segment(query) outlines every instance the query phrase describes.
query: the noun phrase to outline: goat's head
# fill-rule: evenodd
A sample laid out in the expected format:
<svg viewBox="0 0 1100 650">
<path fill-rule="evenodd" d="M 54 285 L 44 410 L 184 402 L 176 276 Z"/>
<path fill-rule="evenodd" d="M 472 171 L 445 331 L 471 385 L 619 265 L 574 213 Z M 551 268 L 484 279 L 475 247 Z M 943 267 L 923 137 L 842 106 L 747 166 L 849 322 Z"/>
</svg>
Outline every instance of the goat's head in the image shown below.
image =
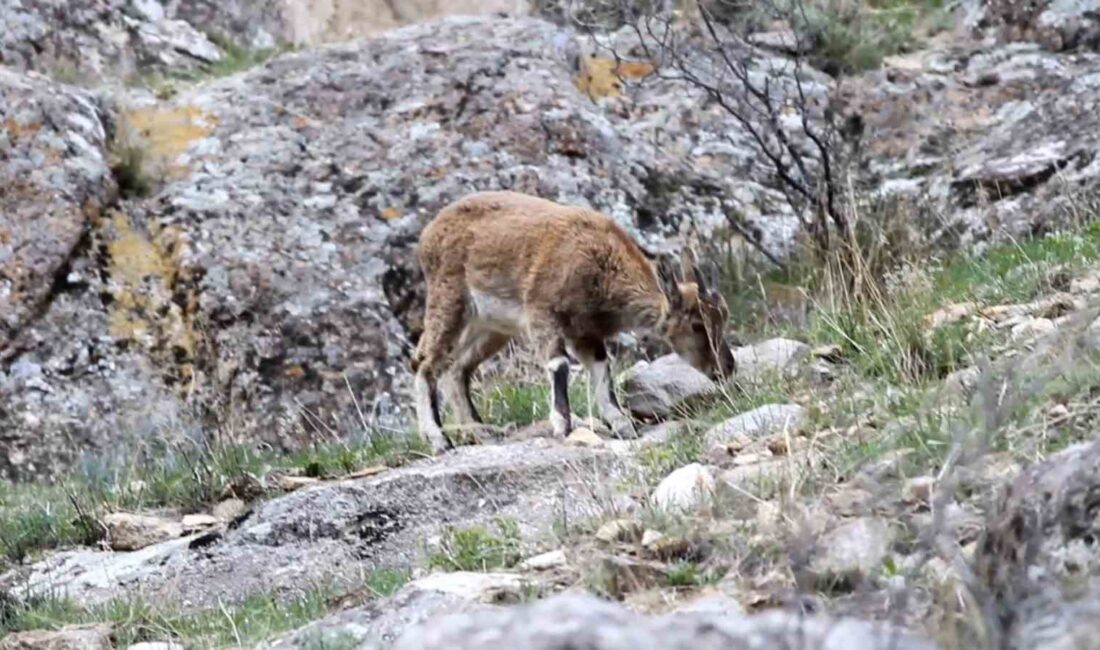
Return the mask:
<svg viewBox="0 0 1100 650">
<path fill-rule="evenodd" d="M 695 368 L 715 379 L 731 376 L 736 370 L 735 359 L 725 339 L 725 328 L 730 312 L 723 296 L 718 292 L 713 274 L 709 282 L 705 280 L 690 250 L 685 248 L 681 261 L 681 269 L 678 275 L 671 259 L 665 256 L 657 266 L 662 291 L 669 302 L 669 311 L 662 324 L 660 333 L 667 339 L 673 350 Z"/>
</svg>

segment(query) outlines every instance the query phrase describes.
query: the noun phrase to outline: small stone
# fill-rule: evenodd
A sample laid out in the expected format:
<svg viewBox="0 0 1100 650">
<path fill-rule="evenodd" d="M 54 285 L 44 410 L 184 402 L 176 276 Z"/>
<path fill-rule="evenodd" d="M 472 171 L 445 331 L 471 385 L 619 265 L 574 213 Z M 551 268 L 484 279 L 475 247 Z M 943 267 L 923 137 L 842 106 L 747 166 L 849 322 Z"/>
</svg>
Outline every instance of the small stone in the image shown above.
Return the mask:
<svg viewBox="0 0 1100 650">
<path fill-rule="evenodd" d="M 840 345 L 834 344 L 828 344 L 815 347 L 811 350 L 811 354 L 814 358 L 823 360 L 832 363 L 839 363 L 843 357 L 843 349 Z"/>
<path fill-rule="evenodd" d="M 715 486 L 715 479 L 710 470 L 698 463 L 693 463 L 676 470 L 664 478 L 653 492 L 651 496 L 651 501 L 656 507 L 666 510 L 686 510 L 696 507 L 701 501 L 710 497 L 714 494 Z"/>
<path fill-rule="evenodd" d="M 962 368 L 949 373 L 944 380 L 944 386 L 950 395 L 955 395 L 966 396 L 973 392 L 976 387 L 981 376 L 981 369 L 972 365 L 971 367 Z"/>
<path fill-rule="evenodd" d="M 182 519 L 181 522 L 185 532 L 193 532 L 214 526 L 220 523 L 220 519 L 212 515 L 202 513 L 185 515 Z"/>
<path fill-rule="evenodd" d="M 1047 411 L 1047 417 L 1055 423 L 1063 421 L 1069 418 L 1071 414 L 1068 408 L 1062 403 L 1052 405 Z"/>
<path fill-rule="evenodd" d="M 564 549 L 558 549 L 531 557 L 519 563 L 518 568 L 522 570 L 533 571 L 542 571 L 549 570 L 561 567 L 567 565 L 567 558 Z"/>
<path fill-rule="evenodd" d="M 691 548 L 690 541 L 681 537 L 669 536 L 654 530 L 647 530 L 642 540 L 642 547 L 648 556 L 666 561 L 670 561 L 686 556 Z"/>
<path fill-rule="evenodd" d="M 102 522 L 107 531 L 108 541 L 112 549 L 118 551 L 135 551 L 151 545 L 179 537 L 184 533 L 183 527 L 180 523 L 159 518 L 129 513 L 118 512 L 106 515 Z"/>
<path fill-rule="evenodd" d="M 623 542 L 635 543 L 640 539 L 643 533 L 643 527 L 636 521 L 628 519 L 617 519 L 607 522 L 600 526 L 595 535 L 597 540 L 608 544 Z"/>
<path fill-rule="evenodd" d="M 234 498 L 230 498 L 222 501 L 215 505 L 212 510 L 212 514 L 222 522 L 230 522 L 237 519 L 247 511 L 247 505 L 240 499 Z"/>
<path fill-rule="evenodd" d="M 911 478 L 906 480 L 903 488 L 903 502 L 909 505 L 930 506 L 935 486 L 935 478 L 931 476 L 922 476 Z"/>
<path fill-rule="evenodd" d="M 1043 318 L 1034 318 L 1036 319 L 1027 320 L 1012 327 L 1011 334 L 1012 341 L 1024 341 L 1036 338 L 1054 331 L 1056 328 L 1055 324 L 1049 319 Z"/>
<path fill-rule="evenodd" d="M 11 633 L 0 639 L 0 650 L 108 650 L 113 647 L 110 639 L 111 633 L 110 626 L 102 624 L 78 625 L 65 626 L 58 630 L 36 630 Z"/>
<path fill-rule="evenodd" d="M 759 379 L 771 373 L 783 373 L 789 376 L 797 374 L 802 362 L 810 355 L 810 348 L 805 344 L 791 339 L 776 338 L 754 345 L 735 349 L 734 354 L 737 364 L 737 377 L 752 380 Z"/>
<path fill-rule="evenodd" d="M 581 447 L 601 447 L 606 446 L 605 441 L 589 428 L 585 427 L 578 427 L 571 432 L 566 438 L 566 444 Z"/>
<path fill-rule="evenodd" d="M 844 523 L 825 534 L 816 544 L 817 552 L 810 567 L 820 581 L 851 584 L 857 583 L 865 579 L 881 567 L 887 555 L 894 536 L 888 526 L 878 519 L 867 517 L 862 517 Z"/>
<path fill-rule="evenodd" d="M 1071 280 L 1070 288 L 1070 292 L 1076 294 L 1090 294 L 1100 292 L 1100 275 L 1093 274 L 1088 275 Z"/>
<path fill-rule="evenodd" d="M 459 571 L 434 573 L 410 583 L 409 588 L 446 593 L 468 601 L 489 604 L 511 604 L 522 600 L 524 589 L 529 584 L 522 576 L 512 573 L 472 572 Z"/>
</svg>

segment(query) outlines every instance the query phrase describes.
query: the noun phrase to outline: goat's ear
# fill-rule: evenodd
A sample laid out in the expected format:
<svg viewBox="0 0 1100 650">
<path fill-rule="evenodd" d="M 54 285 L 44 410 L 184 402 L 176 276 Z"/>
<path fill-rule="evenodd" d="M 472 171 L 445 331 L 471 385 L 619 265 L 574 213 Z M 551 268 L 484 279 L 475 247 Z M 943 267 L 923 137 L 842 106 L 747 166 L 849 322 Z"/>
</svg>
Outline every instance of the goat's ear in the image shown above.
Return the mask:
<svg viewBox="0 0 1100 650">
<path fill-rule="evenodd" d="M 658 260 L 657 271 L 661 289 L 668 300 L 672 309 L 675 310 L 681 309 L 683 305 L 683 298 L 679 288 L 679 283 L 677 279 L 673 261 L 669 256 L 663 256 Z"/>
</svg>

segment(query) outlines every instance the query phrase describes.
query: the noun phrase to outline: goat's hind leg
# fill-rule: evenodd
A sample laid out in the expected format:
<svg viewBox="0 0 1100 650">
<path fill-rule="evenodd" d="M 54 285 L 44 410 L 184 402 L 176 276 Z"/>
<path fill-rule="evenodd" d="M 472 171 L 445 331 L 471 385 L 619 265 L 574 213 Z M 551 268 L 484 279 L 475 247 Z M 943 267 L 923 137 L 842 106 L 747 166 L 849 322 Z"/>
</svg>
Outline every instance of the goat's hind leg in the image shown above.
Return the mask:
<svg viewBox="0 0 1100 650">
<path fill-rule="evenodd" d="M 416 375 L 414 382 L 415 402 L 419 433 L 427 439 L 434 453 L 441 453 L 453 445 L 444 434 L 436 381 L 448 370 L 452 355 L 452 350 L 464 325 L 465 315 L 465 305 L 460 291 L 448 291 L 446 287 L 430 287 L 425 316 L 425 329 L 418 344 L 413 364 Z"/>
<path fill-rule="evenodd" d="M 470 381 L 478 366 L 505 346 L 512 337 L 496 332 L 479 328 L 474 325 L 467 323 L 461 334 L 450 369 L 442 378 L 441 385 L 445 400 L 449 405 L 453 416 L 459 426 L 472 432 L 475 436 L 481 432 L 483 421 L 472 400 L 470 389 Z"/>
</svg>

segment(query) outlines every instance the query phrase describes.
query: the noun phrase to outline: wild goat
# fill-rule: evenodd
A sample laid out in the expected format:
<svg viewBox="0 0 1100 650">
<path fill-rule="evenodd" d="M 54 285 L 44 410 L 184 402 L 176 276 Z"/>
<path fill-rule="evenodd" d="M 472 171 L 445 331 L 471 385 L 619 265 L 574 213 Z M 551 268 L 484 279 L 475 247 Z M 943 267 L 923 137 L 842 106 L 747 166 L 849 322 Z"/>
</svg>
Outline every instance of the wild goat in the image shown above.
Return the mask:
<svg viewBox="0 0 1100 650">
<path fill-rule="evenodd" d="M 445 207 L 420 235 L 418 255 L 428 288 L 423 333 L 411 364 L 416 375 L 414 388 L 419 428 L 437 453 L 447 448 L 436 389 L 438 381 L 459 425 L 476 426 L 482 422 L 470 397 L 470 379 L 477 366 L 505 346 L 517 334 L 527 334 L 545 363 L 551 385 L 550 420 L 555 436 L 564 437 L 571 430 L 568 397 L 569 352 L 586 367 L 600 414 L 617 437 L 636 437 L 634 425 L 617 403 L 609 372 L 605 340 L 622 331 L 648 331 L 661 335 L 686 362 L 713 377 L 734 372 L 735 360 L 723 337 L 729 309 L 721 295 L 707 286 L 693 260 L 684 256 L 679 280 L 667 256 L 655 268 L 637 244 L 615 222 L 600 213 L 511 192 L 474 193 Z"/>
</svg>

